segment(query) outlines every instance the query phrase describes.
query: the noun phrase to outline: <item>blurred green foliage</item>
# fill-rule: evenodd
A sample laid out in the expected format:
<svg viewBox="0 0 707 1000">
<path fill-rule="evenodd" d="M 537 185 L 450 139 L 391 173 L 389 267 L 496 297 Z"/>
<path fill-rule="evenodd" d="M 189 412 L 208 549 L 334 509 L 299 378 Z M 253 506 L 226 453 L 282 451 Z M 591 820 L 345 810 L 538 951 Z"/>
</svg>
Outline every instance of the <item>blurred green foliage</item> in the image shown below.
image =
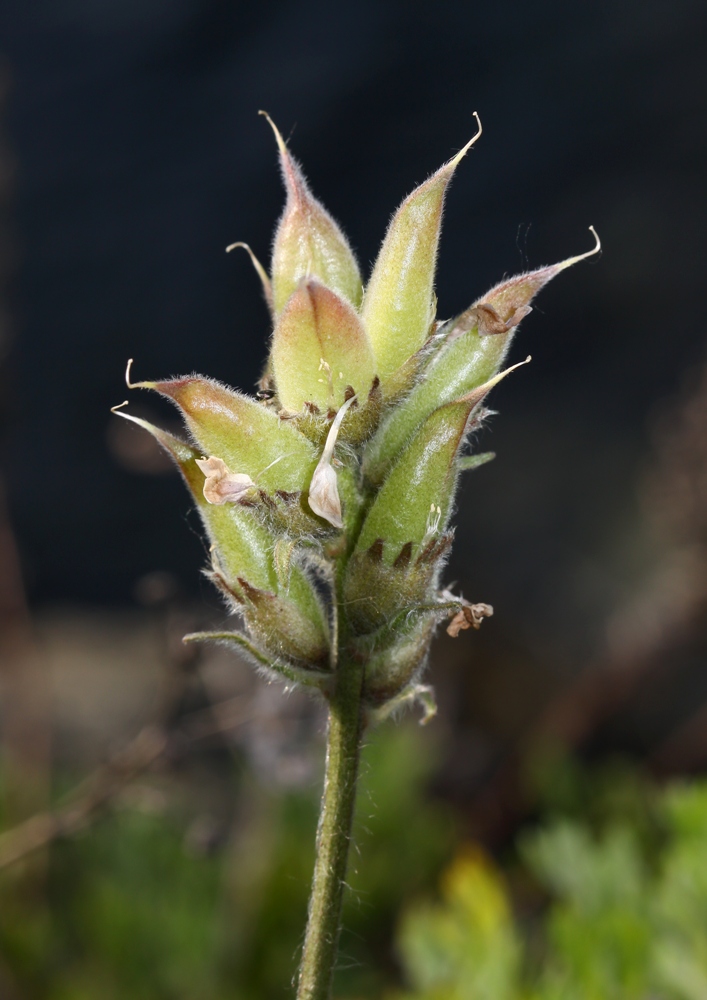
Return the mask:
<svg viewBox="0 0 707 1000">
<path fill-rule="evenodd" d="M 0 874 L 0 996 L 6 980 L 21 1000 L 260 1000 L 283 997 L 296 970 L 312 873 L 320 780 L 314 777 L 308 789 L 284 792 L 262 786 L 250 773 L 232 791 L 239 805 L 230 842 L 215 851 L 194 851 L 183 791 L 156 809 L 160 796 L 144 797 L 150 808 L 138 808 L 140 796 L 132 796 L 75 838 L 54 843 L 46 858 Z M 443 805 L 430 802 L 425 788 L 436 759 L 432 734 L 413 726 L 385 726 L 374 733 L 365 751 L 355 844 L 344 918 L 341 969 L 337 976 L 337 993 L 344 996 L 379 995 L 397 976 L 392 960 L 391 937 L 400 903 L 421 890 L 431 891 L 440 872 L 455 850 L 456 834 L 451 812 Z"/>
<path fill-rule="evenodd" d="M 707 996 L 707 781 L 658 789 L 634 766 L 617 763 L 584 769 L 572 760 L 551 756 L 534 764 L 533 784 L 542 801 L 539 816 L 504 856 L 502 869 L 476 846 L 460 840 L 452 810 L 430 798 L 426 787 L 437 760 L 433 733 L 413 725 L 380 727 L 366 748 L 336 990 L 339 997 L 399 1000 L 704 1000 Z M 282 998 L 296 969 L 312 868 L 319 788 L 317 777 L 305 789 L 282 791 L 257 781 L 253 772 L 235 767 L 227 795 L 237 801 L 232 833 L 222 842 L 194 836 L 194 797 L 162 776 L 150 780 L 78 836 L 54 844 L 46 857 L 0 875 L 0 997 L 7 982 L 17 1000 L 262 1000 Z"/>
<path fill-rule="evenodd" d="M 411 989 L 405 1000 L 703 1000 L 707 995 L 707 782 L 679 785 L 650 797 L 637 774 L 610 768 L 600 772 L 585 803 L 585 817 L 560 816 L 555 801 L 550 817 L 520 838 L 519 857 L 547 896 L 537 896 L 526 913 L 514 917 L 509 883 L 491 861 L 478 852 L 462 852 L 443 876 L 439 902 L 417 902 L 404 913 L 399 926 L 398 947 Z M 587 790 L 592 780 L 578 773 L 576 788 Z M 510 877 L 523 886 L 523 874 L 516 869 Z M 612 779 L 614 793 L 609 793 L 608 776 Z"/>
</svg>

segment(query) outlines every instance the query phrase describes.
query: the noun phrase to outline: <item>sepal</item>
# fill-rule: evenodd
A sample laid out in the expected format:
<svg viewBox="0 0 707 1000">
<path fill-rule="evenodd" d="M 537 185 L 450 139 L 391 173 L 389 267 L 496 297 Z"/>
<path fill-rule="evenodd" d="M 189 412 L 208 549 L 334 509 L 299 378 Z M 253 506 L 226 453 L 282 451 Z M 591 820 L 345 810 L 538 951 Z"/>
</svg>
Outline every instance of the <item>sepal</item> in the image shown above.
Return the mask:
<svg viewBox="0 0 707 1000">
<path fill-rule="evenodd" d="M 437 715 L 437 705 L 433 686 L 414 683 L 402 691 L 393 699 L 377 709 L 369 708 L 366 714 L 369 725 L 374 726 L 386 720 L 392 715 L 408 706 L 413 707 L 418 704 L 422 710 L 422 716 L 419 721 L 419 725 L 426 725 Z"/>
<path fill-rule="evenodd" d="M 430 603 L 435 592 L 437 579 L 450 549 L 453 536 L 451 531 L 432 538 L 420 553 L 413 558 L 411 541 L 394 551 L 392 564 L 384 555 L 387 546 L 380 537 L 366 551 L 354 553 L 350 559 L 344 583 L 344 594 L 348 619 L 352 628 L 363 639 L 357 640 L 359 651 L 366 650 L 368 654 L 385 649 L 419 621 L 420 617 L 439 615 L 444 610 Z"/>
<path fill-rule="evenodd" d="M 359 446 L 372 436 L 378 426 L 385 405 L 381 389 L 380 381 L 376 375 L 367 396 L 365 393 L 357 395 L 346 421 L 339 434 L 339 440 L 343 443 Z M 314 404 L 307 404 L 301 413 L 294 415 L 283 413 L 280 418 L 289 422 L 310 441 L 321 448 L 324 444 L 330 427 L 331 413 L 323 414 Z M 351 397 L 353 389 L 344 393 L 345 399 Z"/>
<path fill-rule="evenodd" d="M 383 706 L 394 704 L 400 693 L 411 686 L 424 670 L 436 624 L 434 619 L 424 620 L 404 638 L 388 649 L 372 657 L 367 664 L 363 690 L 363 699 L 368 706 L 379 709 Z"/>
<path fill-rule="evenodd" d="M 377 633 L 359 641 L 359 656 L 366 661 L 366 670 L 363 691 L 364 703 L 386 716 L 411 697 L 412 693 L 419 690 L 417 682 L 424 668 L 435 628 L 440 620 L 452 618 L 446 632 L 455 637 L 461 629 L 471 628 L 478 629 L 484 619 L 493 615 L 493 608 L 485 603 L 474 604 L 445 590 L 433 602 L 404 609 Z M 429 715 L 422 721 L 428 721 Z"/>
<path fill-rule="evenodd" d="M 323 539 L 333 534 L 335 530 L 330 524 L 315 516 L 306 502 L 306 493 L 278 491 L 271 495 L 262 490 L 258 490 L 251 496 L 242 498 L 239 502 L 241 506 L 246 507 L 258 521 L 280 540 L 301 541 Z"/>
<path fill-rule="evenodd" d="M 183 643 L 200 642 L 212 642 L 235 648 L 238 653 L 243 654 L 257 667 L 263 670 L 268 675 L 275 675 L 292 683 L 316 687 L 324 691 L 331 682 L 331 674 L 327 671 L 318 671 L 297 666 L 273 659 L 241 633 L 228 631 L 215 631 L 213 632 L 200 632 L 187 634 L 183 638 Z"/>
<path fill-rule="evenodd" d="M 312 590 L 310 583 L 299 568 L 294 568 L 286 596 L 275 595 L 249 586 L 246 581 L 239 581 L 245 597 L 244 618 L 251 632 L 261 645 L 272 654 L 315 666 L 320 669 L 328 665 L 330 656 L 328 639 L 323 610 Z"/>
<path fill-rule="evenodd" d="M 283 657 L 290 662 L 313 665 L 320 670 L 326 669 L 330 660 L 328 626 L 325 612 L 306 573 L 298 565 L 292 565 L 288 585 L 278 593 L 253 586 L 241 576 L 233 583 L 225 578 L 217 567 L 208 575 L 227 599 L 233 611 L 242 615 L 249 631 L 260 648 L 273 657 Z"/>
</svg>

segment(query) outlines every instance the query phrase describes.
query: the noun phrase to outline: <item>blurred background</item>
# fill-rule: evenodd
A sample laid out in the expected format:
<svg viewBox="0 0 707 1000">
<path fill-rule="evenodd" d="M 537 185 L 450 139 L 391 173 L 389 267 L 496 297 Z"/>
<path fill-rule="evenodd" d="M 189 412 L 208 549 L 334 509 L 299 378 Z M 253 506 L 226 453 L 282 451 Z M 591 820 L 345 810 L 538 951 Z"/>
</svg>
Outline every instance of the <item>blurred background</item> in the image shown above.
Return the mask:
<svg viewBox="0 0 707 1000">
<path fill-rule="evenodd" d="M 198 371 L 250 392 L 260 373 L 269 333 L 267 313 L 246 255 L 223 253 L 227 244 L 244 239 L 265 262 L 283 199 L 272 136 L 258 109 L 272 114 L 321 199 L 345 229 L 366 269 L 400 199 L 470 139 L 478 110 L 485 133 L 460 167 L 448 197 L 437 284 L 441 317 L 457 313 L 502 277 L 589 250 L 595 225 L 604 251 L 551 283 L 521 327 L 511 360 L 534 359 L 493 394 L 496 414 L 478 444 L 498 457 L 463 481 L 450 579 L 469 598 L 496 608 L 481 632 L 437 639 L 430 669 L 441 712 L 424 731 L 412 721 L 375 732 L 367 752 L 338 990 L 342 996 L 668 998 L 707 998 L 707 551 L 707 328 L 702 301 L 707 253 L 707 8 L 696 0 L 462 3 L 187 0 L 3 0 L 0 13 L 0 809 L 0 1000 L 263 998 L 286 996 L 303 930 L 321 776 L 324 722 L 319 706 L 264 684 L 232 655 L 182 649 L 182 633 L 225 621 L 220 601 L 200 574 L 206 550 L 180 479 L 149 439 L 108 412 L 127 395 L 122 375 L 130 356 L 139 380 Z M 175 412 L 135 392 L 130 410 L 173 428 Z"/>
</svg>

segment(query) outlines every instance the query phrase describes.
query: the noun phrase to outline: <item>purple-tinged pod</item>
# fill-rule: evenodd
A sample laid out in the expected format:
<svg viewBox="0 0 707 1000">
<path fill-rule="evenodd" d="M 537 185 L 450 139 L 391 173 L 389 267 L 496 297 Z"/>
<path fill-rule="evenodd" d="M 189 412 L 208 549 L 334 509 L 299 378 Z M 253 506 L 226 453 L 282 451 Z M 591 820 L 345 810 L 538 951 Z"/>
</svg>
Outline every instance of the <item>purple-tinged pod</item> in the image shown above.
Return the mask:
<svg viewBox="0 0 707 1000">
<path fill-rule="evenodd" d="M 256 401 L 213 380 L 194 375 L 160 382 L 146 381 L 128 384 L 130 388 L 140 387 L 154 390 L 171 400 L 179 409 L 195 442 L 202 450 L 202 456 L 220 458 L 232 473 L 247 475 L 260 487 L 268 491 L 302 491 L 308 484 L 318 459 L 316 447 L 288 422 L 280 420 L 274 412 Z"/>
<path fill-rule="evenodd" d="M 353 392 L 365 399 L 371 389 L 376 372 L 373 351 L 363 324 L 350 303 L 317 280 L 305 279 L 299 283 L 280 316 L 274 331 L 271 356 L 273 373 L 279 399 L 284 409 L 299 414 L 308 403 L 322 411 L 338 410 Z"/>
<path fill-rule="evenodd" d="M 495 286 L 477 301 L 472 308 L 476 309 L 479 316 L 478 329 L 481 334 L 495 335 L 502 334 L 515 329 L 521 320 L 530 310 L 530 302 L 540 290 L 562 271 L 600 252 L 601 242 L 593 226 L 589 227 L 595 239 L 595 246 L 585 253 L 568 258 L 558 263 L 520 274 L 504 281 Z"/>
<path fill-rule="evenodd" d="M 592 227 L 597 245 L 587 253 L 509 279 L 494 287 L 463 313 L 445 325 L 438 333 L 443 339 L 442 346 L 434 353 L 421 378 L 405 400 L 393 409 L 366 447 L 364 455 L 364 471 L 370 483 L 377 484 L 381 482 L 388 468 L 420 423 L 435 409 L 483 384 L 495 375 L 502 364 L 519 323 L 529 313 L 531 300 L 548 282 L 563 270 L 599 251 L 601 245 Z"/>
<path fill-rule="evenodd" d="M 433 289 L 440 230 L 445 194 L 458 163 L 481 134 L 480 122 L 477 135 L 456 155 L 404 200 L 392 218 L 364 294 L 362 316 L 372 342 L 377 362 L 377 372 L 384 384 L 426 341 L 434 318 L 434 298 Z"/>
<path fill-rule="evenodd" d="M 362 284 L 358 264 L 346 238 L 338 225 L 319 201 L 312 195 L 300 166 L 290 153 L 279 131 L 269 117 L 265 115 L 274 132 L 278 146 L 283 179 L 287 195 L 285 207 L 276 231 L 271 266 L 272 302 L 275 316 L 279 315 L 302 278 L 311 276 L 317 279 L 347 299 L 357 308 L 361 304 Z"/>
</svg>

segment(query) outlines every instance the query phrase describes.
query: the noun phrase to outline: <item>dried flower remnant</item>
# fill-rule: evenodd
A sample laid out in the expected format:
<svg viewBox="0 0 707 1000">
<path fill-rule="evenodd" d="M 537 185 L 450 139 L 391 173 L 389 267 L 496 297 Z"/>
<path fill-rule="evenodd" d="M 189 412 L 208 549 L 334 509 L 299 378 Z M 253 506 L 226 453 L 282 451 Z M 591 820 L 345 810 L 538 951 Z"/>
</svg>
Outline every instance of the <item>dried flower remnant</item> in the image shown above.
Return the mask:
<svg viewBox="0 0 707 1000">
<path fill-rule="evenodd" d="M 322 693 L 330 707 L 327 766 L 310 911 L 299 980 L 298 1000 L 326 1000 L 330 996 L 362 731 L 404 705 L 420 704 L 426 721 L 435 713 L 432 688 L 420 682 L 435 629 L 446 620 L 449 635 L 478 628 L 494 609 L 439 588 L 453 538 L 450 523 L 461 472 L 489 461 L 490 453 L 468 453 L 469 436 L 484 424 L 486 395 L 517 365 L 501 370 L 511 341 L 537 292 L 562 270 L 599 250 L 599 240 L 589 253 L 503 281 L 446 324 L 435 319 L 434 283 L 445 191 L 462 159 L 482 133 L 477 115 L 477 133 L 462 150 L 408 196 L 394 214 L 365 289 L 356 259 L 342 230 L 312 194 L 301 170 L 273 122 L 287 198 L 276 232 L 269 275 L 244 242 L 230 245 L 247 250 L 260 279 L 274 327 L 267 369 L 255 398 L 202 376 L 133 383 L 126 371 L 127 386 L 159 392 L 179 409 L 187 430 L 182 440 L 122 411 L 118 414 L 146 428 L 176 461 L 202 517 L 213 555 L 209 574 L 246 630 L 195 635 L 189 638 L 229 643 L 267 672 Z"/>
<path fill-rule="evenodd" d="M 478 630 L 484 619 L 493 615 L 493 607 L 485 603 L 478 603 L 474 604 L 461 597 L 457 598 L 450 591 L 446 590 L 441 593 L 444 599 L 452 602 L 459 601 L 461 607 L 449 623 L 446 630 L 451 637 L 456 638 L 460 631 L 472 628 Z"/>
<path fill-rule="evenodd" d="M 196 460 L 196 464 L 206 477 L 203 489 L 204 496 L 209 503 L 219 505 L 228 501 L 237 502 L 255 486 L 254 481 L 248 475 L 241 473 L 232 473 L 221 458 L 212 456 L 207 459 Z"/>
<path fill-rule="evenodd" d="M 308 494 L 308 502 L 311 509 L 319 516 L 325 519 L 337 529 L 343 528 L 342 512 L 337 483 L 337 475 L 332 463 L 334 448 L 342 422 L 349 408 L 355 401 L 355 395 L 345 402 L 338 412 L 330 428 L 322 455 L 313 475 Z"/>
</svg>

